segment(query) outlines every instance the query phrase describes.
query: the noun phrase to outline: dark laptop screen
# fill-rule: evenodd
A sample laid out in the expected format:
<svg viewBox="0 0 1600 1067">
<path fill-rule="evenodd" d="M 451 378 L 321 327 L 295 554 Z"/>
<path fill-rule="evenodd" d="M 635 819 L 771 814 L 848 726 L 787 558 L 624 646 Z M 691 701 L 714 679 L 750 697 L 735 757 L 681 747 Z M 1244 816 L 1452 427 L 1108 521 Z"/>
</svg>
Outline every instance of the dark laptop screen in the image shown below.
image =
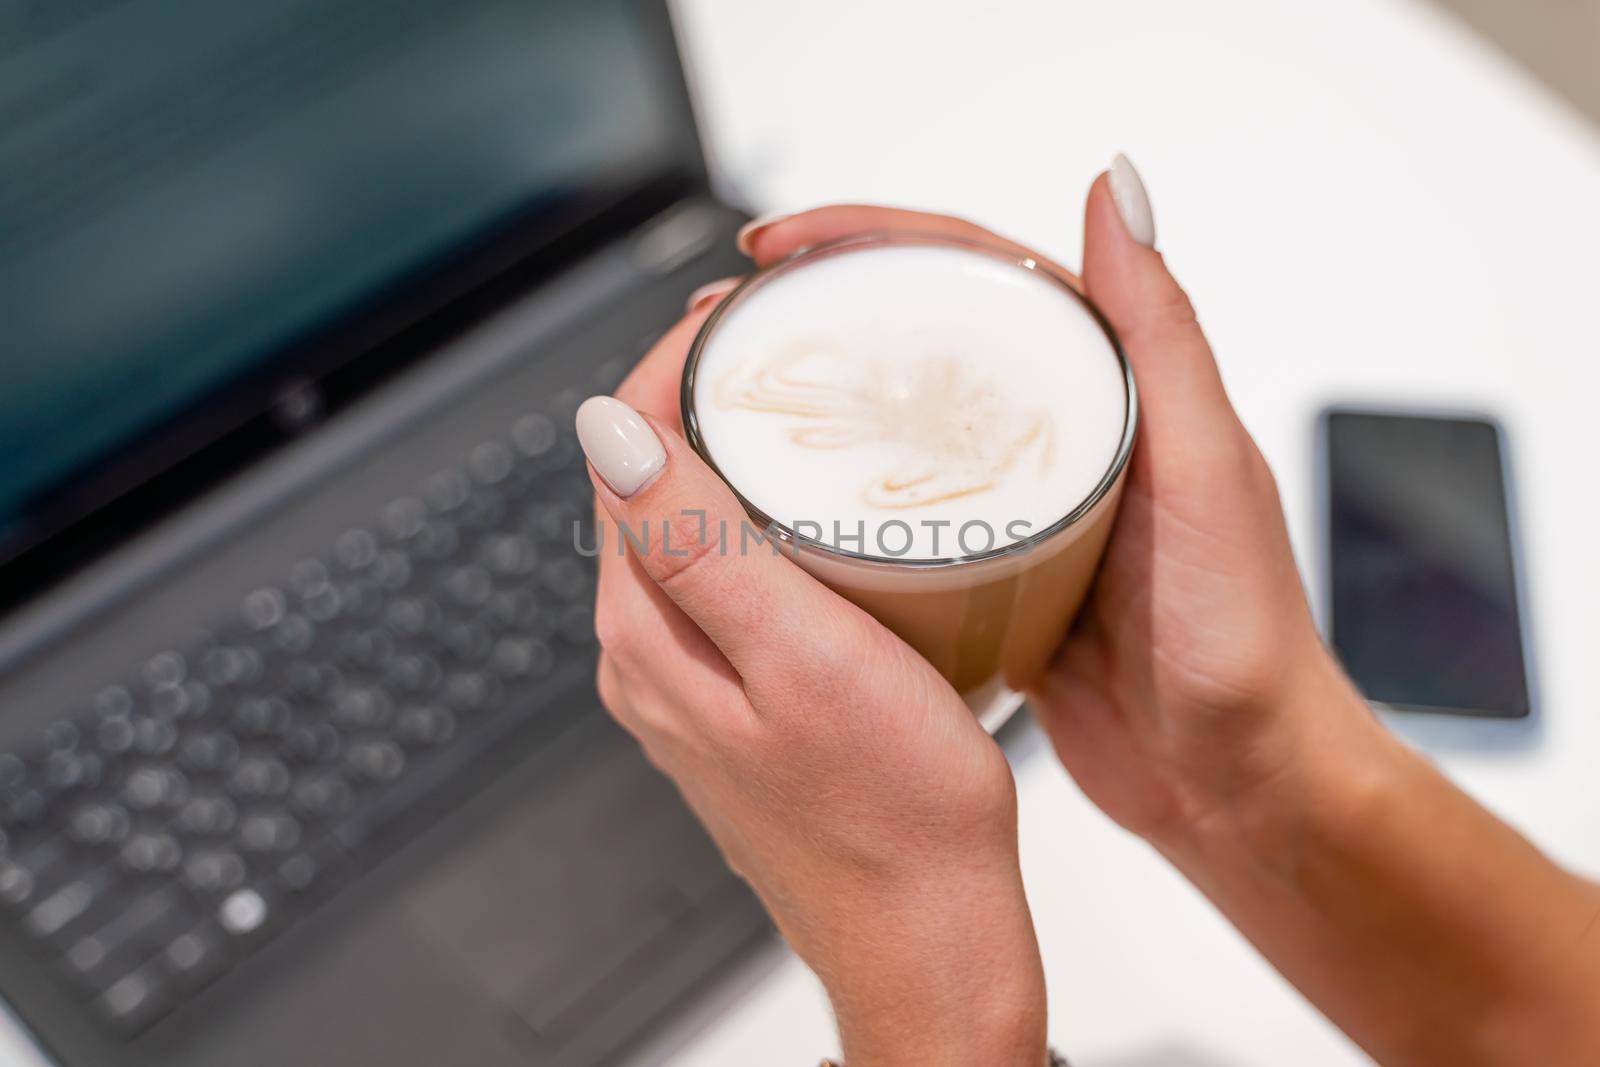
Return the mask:
<svg viewBox="0 0 1600 1067">
<path fill-rule="evenodd" d="M 22 0 L 0 12 L 0 564 L 38 521 L 30 512 L 81 474 L 98 468 L 233 383 L 293 359 L 296 345 L 514 219 L 521 223 L 595 204 L 685 160 L 695 150 L 676 62 L 659 18 L 630 0 L 258 0 L 189 4 L 148 0 Z"/>
</svg>

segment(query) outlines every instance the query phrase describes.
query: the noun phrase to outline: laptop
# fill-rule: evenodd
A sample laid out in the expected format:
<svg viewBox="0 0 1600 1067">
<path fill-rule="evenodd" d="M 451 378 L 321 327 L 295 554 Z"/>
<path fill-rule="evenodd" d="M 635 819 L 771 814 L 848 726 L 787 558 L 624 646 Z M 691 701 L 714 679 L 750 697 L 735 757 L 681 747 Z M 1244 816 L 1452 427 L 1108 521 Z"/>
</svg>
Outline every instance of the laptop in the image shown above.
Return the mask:
<svg viewBox="0 0 1600 1067">
<path fill-rule="evenodd" d="M 25 4 L 0 25 L 0 721 L 0 998 L 49 1061 L 72 1067 L 473 1064 L 564 1065 L 619 1062 L 773 933 L 755 900 L 593 694 L 591 490 L 571 423 L 580 400 L 612 389 L 702 282 L 748 269 L 732 246 L 742 215 L 713 196 L 666 8 L 643 0 L 291 0 L 182 5 L 139 0 Z"/>
</svg>

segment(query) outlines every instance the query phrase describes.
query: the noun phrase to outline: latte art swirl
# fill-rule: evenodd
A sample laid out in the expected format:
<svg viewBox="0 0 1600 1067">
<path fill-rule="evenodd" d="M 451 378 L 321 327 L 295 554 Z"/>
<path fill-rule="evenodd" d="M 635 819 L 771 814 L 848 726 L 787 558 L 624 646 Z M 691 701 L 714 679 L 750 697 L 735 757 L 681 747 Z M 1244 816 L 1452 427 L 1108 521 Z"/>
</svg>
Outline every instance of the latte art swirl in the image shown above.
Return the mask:
<svg viewBox="0 0 1600 1067">
<path fill-rule="evenodd" d="M 1080 298 L 1061 282 L 978 249 L 944 246 L 935 238 L 906 237 L 805 254 L 754 278 L 702 330 L 687 383 L 686 416 L 703 452 L 756 513 L 842 551 L 916 560 L 954 560 L 999 548 L 1024 540 L 1061 520 L 1094 492 L 1117 452 L 1128 409 L 1123 369 L 1109 336 Z"/>
<path fill-rule="evenodd" d="M 836 339 L 816 338 L 796 341 L 763 358 L 748 359 L 717 382 L 713 402 L 724 411 L 740 410 L 788 418 L 786 436 L 794 445 L 811 450 L 843 450 L 870 445 L 891 445 L 902 459 L 885 469 L 870 470 L 860 489 L 861 501 L 871 508 L 896 510 L 917 508 L 992 491 L 1011 473 L 1026 469 L 1042 478 L 1051 470 L 1055 437 L 1046 411 L 1022 408 L 1000 396 L 990 383 L 975 376 L 957 358 L 937 356 L 908 363 L 852 356 Z"/>
</svg>

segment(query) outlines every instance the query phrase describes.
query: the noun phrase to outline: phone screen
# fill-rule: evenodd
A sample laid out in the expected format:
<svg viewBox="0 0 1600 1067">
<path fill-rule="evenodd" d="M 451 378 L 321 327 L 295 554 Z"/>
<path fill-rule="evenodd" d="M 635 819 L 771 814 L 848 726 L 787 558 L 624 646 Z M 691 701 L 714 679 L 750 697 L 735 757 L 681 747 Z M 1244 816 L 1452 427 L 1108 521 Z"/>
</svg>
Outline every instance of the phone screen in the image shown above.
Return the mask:
<svg viewBox="0 0 1600 1067">
<path fill-rule="evenodd" d="M 1506 474 L 1498 427 L 1485 420 L 1331 410 L 1325 417 L 1325 442 L 1331 642 L 1367 699 L 1401 710 L 1503 718 L 1526 718 L 1531 707 Z"/>
</svg>

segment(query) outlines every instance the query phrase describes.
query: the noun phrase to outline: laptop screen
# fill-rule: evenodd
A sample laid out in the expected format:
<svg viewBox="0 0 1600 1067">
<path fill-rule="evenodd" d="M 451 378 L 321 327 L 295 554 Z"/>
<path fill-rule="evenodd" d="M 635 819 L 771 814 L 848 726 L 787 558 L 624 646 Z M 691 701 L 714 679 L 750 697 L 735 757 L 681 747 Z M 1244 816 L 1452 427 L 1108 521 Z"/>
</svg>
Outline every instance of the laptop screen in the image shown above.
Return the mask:
<svg viewBox="0 0 1600 1067">
<path fill-rule="evenodd" d="M 664 171 L 700 165 L 679 71 L 658 9 L 630 0 L 251 0 L 198 4 L 142 0 L 23 0 L 0 20 L 0 564 L 38 534 L 38 511 L 51 496 L 242 380 L 288 371 L 306 341 L 511 224 L 556 222 L 582 204 L 590 211 Z"/>
</svg>

